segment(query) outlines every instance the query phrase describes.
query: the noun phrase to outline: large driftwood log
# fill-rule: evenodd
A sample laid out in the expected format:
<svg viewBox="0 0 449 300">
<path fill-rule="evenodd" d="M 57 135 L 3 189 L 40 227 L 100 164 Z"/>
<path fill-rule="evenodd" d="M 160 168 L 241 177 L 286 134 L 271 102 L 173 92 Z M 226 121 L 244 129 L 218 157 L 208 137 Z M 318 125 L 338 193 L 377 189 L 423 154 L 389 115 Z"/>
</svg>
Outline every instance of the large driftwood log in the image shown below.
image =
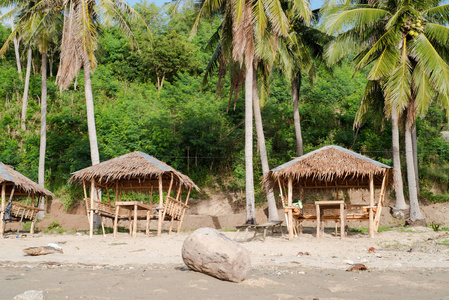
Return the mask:
<svg viewBox="0 0 449 300">
<path fill-rule="evenodd" d="M 47 246 L 42 246 L 38 247 L 31 247 L 23 249 L 23 253 L 24 252 L 29 255 L 34 256 L 44 255 L 56 253 L 63 253 L 62 249 L 58 249 L 53 247 Z"/>
</svg>

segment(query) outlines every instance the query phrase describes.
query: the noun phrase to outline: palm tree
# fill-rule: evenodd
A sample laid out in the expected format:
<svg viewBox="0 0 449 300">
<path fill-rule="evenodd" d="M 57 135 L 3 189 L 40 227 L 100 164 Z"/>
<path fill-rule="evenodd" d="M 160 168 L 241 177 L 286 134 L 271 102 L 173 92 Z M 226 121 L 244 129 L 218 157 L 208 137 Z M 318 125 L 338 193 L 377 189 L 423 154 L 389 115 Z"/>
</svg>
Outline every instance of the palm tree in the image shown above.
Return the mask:
<svg viewBox="0 0 449 300">
<path fill-rule="evenodd" d="M 278 39 L 279 45 L 279 59 L 281 68 L 284 74 L 291 83 L 293 108 L 293 113 L 296 142 L 296 151 L 298 156 L 303 156 L 303 142 L 300 118 L 299 109 L 300 91 L 302 83 L 303 73 L 307 75 L 312 85 L 316 79 L 316 72 L 314 60 L 323 61 L 323 46 L 330 41 L 331 37 L 327 35 L 305 22 L 302 18 L 293 17 L 291 21 L 291 30 L 287 37 Z M 318 11 L 313 11 L 314 22 L 318 22 Z"/>
<path fill-rule="evenodd" d="M 223 22 L 222 27 L 224 33 L 221 38 L 232 40 L 232 59 L 245 68 L 245 168 L 247 224 L 255 224 L 255 210 L 253 164 L 253 93 L 254 61 L 256 54 L 256 47 L 258 42 L 267 36 L 285 36 L 288 32 L 289 21 L 285 13 L 279 0 L 270 1 L 264 0 L 246 0 L 228 1 L 224 2 L 215 0 L 202 0 L 199 12 L 192 31 L 194 34 L 199 23 L 202 18 L 216 13 L 223 13 Z M 298 0 L 293 2 L 293 11 L 309 22 L 310 19 L 310 9 L 308 1 Z"/>
<path fill-rule="evenodd" d="M 61 10 L 56 7 L 41 7 L 41 11 L 33 10 L 33 14 L 27 12 L 21 13 L 21 17 L 18 21 L 17 28 L 11 35 L 0 52 L 3 53 L 8 45 L 11 39 L 16 36 L 15 32 L 22 32 L 25 39 L 25 43 L 29 48 L 31 44 L 35 44 L 42 56 L 42 65 L 41 72 L 42 76 L 41 91 L 41 118 L 39 161 L 38 176 L 38 184 L 44 187 L 45 183 L 45 165 L 46 143 L 46 126 L 47 104 L 47 52 L 51 43 L 55 44 L 58 36 L 57 31 L 57 25 L 61 15 Z M 42 219 L 44 215 L 44 211 L 40 211 L 37 218 Z M 44 201 L 40 198 L 39 207 L 44 208 Z M 30 1 L 30 4 L 36 5 Z M 27 76 L 28 78 L 28 69 Z"/>
<path fill-rule="evenodd" d="M 410 199 L 410 216 L 409 223 L 418 225 L 425 224 L 425 219 L 420 212 L 417 194 L 412 136 L 412 130 L 417 114 L 423 115 L 432 101 L 437 100 L 447 108 L 449 104 L 448 99 L 449 84 L 448 45 L 449 28 L 445 27 L 449 20 L 449 4 L 441 5 L 442 1 L 425 0 L 421 1 L 394 1 L 381 0 L 377 1 L 348 1 L 339 5 L 330 5 L 325 12 L 324 28 L 328 34 L 340 34 L 335 40 L 329 43 L 325 53 L 330 65 L 353 53 L 357 71 L 363 68 L 369 68 L 368 80 L 379 81 L 385 100 L 386 105 L 396 112 L 398 116 L 405 114 L 405 140 L 408 187 Z"/>
<path fill-rule="evenodd" d="M 385 112 L 391 117 L 392 137 L 393 172 L 395 196 L 396 199 L 392 214 L 399 217 L 401 213 L 405 216 L 405 213 L 409 208 L 405 201 L 403 189 L 402 175 L 400 157 L 399 125 L 399 118 L 395 110 L 393 110 L 386 105 L 381 83 L 373 80 L 368 82 L 365 88 L 365 92 L 362 98 L 358 109 L 356 115 L 353 127 L 359 129 L 367 116 L 370 115 L 373 119 L 379 123 L 383 123 L 385 119 Z"/>
</svg>

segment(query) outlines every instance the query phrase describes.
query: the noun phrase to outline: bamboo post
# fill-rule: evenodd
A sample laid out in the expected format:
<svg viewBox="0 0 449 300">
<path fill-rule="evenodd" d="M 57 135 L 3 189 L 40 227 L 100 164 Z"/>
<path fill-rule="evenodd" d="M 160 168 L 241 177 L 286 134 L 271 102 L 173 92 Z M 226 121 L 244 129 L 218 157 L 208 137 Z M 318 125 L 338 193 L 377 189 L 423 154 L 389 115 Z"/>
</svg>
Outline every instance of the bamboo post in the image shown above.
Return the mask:
<svg viewBox="0 0 449 300">
<path fill-rule="evenodd" d="M 137 235 L 137 210 L 138 212 L 137 204 L 135 204 L 134 207 L 134 214 L 133 218 L 134 216 L 133 229 L 133 233 L 132 235 L 135 239 Z"/>
<path fill-rule="evenodd" d="M 381 213 L 384 201 L 386 191 L 386 187 L 388 180 L 388 173 L 387 171 L 383 178 L 381 190 L 379 198 L 379 202 L 378 202 L 376 214 L 374 220 L 374 231 L 377 232 L 378 230 L 379 225 L 380 221 Z"/>
<path fill-rule="evenodd" d="M 178 224 L 177 231 L 178 234 L 181 228 L 185 212 L 185 208 L 184 208 Z M 188 194 L 187 195 L 185 204 L 187 205 L 188 203 L 190 194 L 192 187 L 190 187 L 188 191 Z"/>
<path fill-rule="evenodd" d="M 316 230 L 316 237 L 319 238 L 320 236 L 321 215 L 320 206 L 317 204 L 315 204 L 316 206 L 317 221 Z"/>
<path fill-rule="evenodd" d="M 0 222 L 0 237 L 3 237 L 5 228 L 4 217 L 6 201 L 6 182 L 3 182 L 2 186 L 1 197 L 1 203 Z"/>
<path fill-rule="evenodd" d="M 372 238 L 374 237 L 374 216 L 373 212 L 374 202 L 374 177 L 372 173 L 371 173 L 369 178 L 370 184 L 370 194 L 369 221 L 369 237 Z"/>
<path fill-rule="evenodd" d="M 87 201 L 85 200 L 86 210 L 86 215 L 88 220 L 89 226 L 90 229 L 90 212 L 89 210 Z M 83 183 L 84 199 L 89 199 L 88 198 L 87 193 L 86 183 L 84 179 L 83 178 Z"/>
<path fill-rule="evenodd" d="M 120 206 L 116 206 L 115 216 L 114 220 L 113 237 L 116 238 L 118 227 L 118 217 L 120 209 Z M 117 195 L 116 196 L 117 198 Z"/>
<path fill-rule="evenodd" d="M 170 197 L 173 184 L 174 180 L 174 176 L 172 172 L 171 174 L 171 178 L 168 191 L 167 194 L 167 198 L 164 207 L 162 218 L 162 220 L 165 220 L 165 215 L 167 214 L 168 210 L 169 198 Z"/>
<path fill-rule="evenodd" d="M 346 235 L 345 228 L 346 223 L 345 210 L 345 205 L 346 204 L 342 203 L 340 205 L 340 229 L 341 239 L 344 239 Z"/>
<path fill-rule="evenodd" d="M 147 210 L 146 217 L 146 234 L 148 237 L 149 233 L 150 219 L 150 210 Z"/>
<path fill-rule="evenodd" d="M 293 220 L 292 211 L 293 210 L 289 209 L 288 214 L 288 220 L 289 236 L 289 240 L 292 240 L 293 238 Z M 293 180 L 290 176 L 289 178 L 288 183 L 288 205 L 289 207 L 292 206 L 293 188 Z"/>
<path fill-rule="evenodd" d="M 90 206 L 91 204 L 90 211 L 90 232 L 89 237 L 92 238 L 93 236 L 93 228 L 94 210 L 94 199 L 95 187 L 95 183 L 94 179 L 92 179 L 90 193 Z"/>
<path fill-rule="evenodd" d="M 21 225 L 22 225 L 23 220 L 25 213 L 25 207 L 22 212 L 21 218 L 19 222 L 17 230 L 17 234 L 19 234 Z M 28 206 L 29 198 L 29 197 L 28 195 L 26 202 L 26 204 L 24 205 Z M 34 198 L 34 193 L 33 195 L 33 200 Z"/>
<path fill-rule="evenodd" d="M 158 219 L 158 223 L 157 236 L 160 237 L 162 228 L 162 217 L 163 199 L 163 192 L 162 187 L 163 189 L 162 180 L 162 173 L 159 177 L 159 194 Z"/>
<path fill-rule="evenodd" d="M 102 228 L 103 237 L 106 237 L 104 225 L 103 217 L 101 215 L 100 219 Z"/>
</svg>

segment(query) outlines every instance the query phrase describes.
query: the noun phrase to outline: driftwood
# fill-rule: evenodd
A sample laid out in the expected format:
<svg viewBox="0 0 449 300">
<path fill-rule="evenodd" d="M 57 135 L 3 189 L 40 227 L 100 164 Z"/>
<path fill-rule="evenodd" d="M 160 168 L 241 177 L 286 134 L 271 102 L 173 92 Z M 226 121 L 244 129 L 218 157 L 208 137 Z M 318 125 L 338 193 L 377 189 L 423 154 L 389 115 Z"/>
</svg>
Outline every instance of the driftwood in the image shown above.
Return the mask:
<svg viewBox="0 0 449 300">
<path fill-rule="evenodd" d="M 50 246 L 42 246 L 38 247 L 31 247 L 23 249 L 23 253 L 24 252 L 29 255 L 34 256 L 44 255 L 56 253 L 63 253 L 63 251 L 62 249 L 58 249 Z"/>
<path fill-rule="evenodd" d="M 345 271 L 351 272 L 364 271 L 368 270 L 367 269 L 367 267 L 363 264 L 355 264 L 351 266 Z"/>
</svg>

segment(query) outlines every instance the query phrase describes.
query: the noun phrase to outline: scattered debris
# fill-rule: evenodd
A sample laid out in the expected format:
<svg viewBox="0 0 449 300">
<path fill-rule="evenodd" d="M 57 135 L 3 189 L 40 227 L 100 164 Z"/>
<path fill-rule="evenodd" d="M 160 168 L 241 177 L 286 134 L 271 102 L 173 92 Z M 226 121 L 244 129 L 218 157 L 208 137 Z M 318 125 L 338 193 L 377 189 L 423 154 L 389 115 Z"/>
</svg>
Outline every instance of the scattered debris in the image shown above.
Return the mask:
<svg viewBox="0 0 449 300">
<path fill-rule="evenodd" d="M 63 253 L 62 247 L 61 249 L 60 247 L 58 248 L 60 249 L 49 246 L 42 246 L 38 247 L 31 247 L 23 249 L 23 253 L 24 252 L 29 255 L 34 256 L 44 255 L 56 253 Z"/>
<path fill-rule="evenodd" d="M 355 264 L 351 266 L 345 271 L 351 272 L 350 271 L 352 272 L 363 271 L 367 270 L 367 267 L 363 264 Z"/>
<path fill-rule="evenodd" d="M 374 247 L 370 247 L 368 250 L 369 253 L 375 253 L 375 248 Z"/>
<path fill-rule="evenodd" d="M 355 263 L 351 260 L 345 260 L 343 261 L 345 264 L 352 265 Z"/>
<path fill-rule="evenodd" d="M 298 251 L 297 256 L 301 256 L 305 255 L 309 256 L 311 254 L 308 252 L 299 252 Z"/>
<path fill-rule="evenodd" d="M 7 275 L 5 278 L 5 280 L 13 280 L 24 279 L 24 277 L 23 276 L 15 275 Z"/>
<path fill-rule="evenodd" d="M 299 262 L 295 261 L 291 261 L 291 263 L 296 264 L 302 264 Z"/>
<path fill-rule="evenodd" d="M 43 291 L 33 290 L 28 290 L 23 293 L 18 295 L 13 298 L 13 300 L 43 300 L 45 299 L 45 295 Z"/>
</svg>

